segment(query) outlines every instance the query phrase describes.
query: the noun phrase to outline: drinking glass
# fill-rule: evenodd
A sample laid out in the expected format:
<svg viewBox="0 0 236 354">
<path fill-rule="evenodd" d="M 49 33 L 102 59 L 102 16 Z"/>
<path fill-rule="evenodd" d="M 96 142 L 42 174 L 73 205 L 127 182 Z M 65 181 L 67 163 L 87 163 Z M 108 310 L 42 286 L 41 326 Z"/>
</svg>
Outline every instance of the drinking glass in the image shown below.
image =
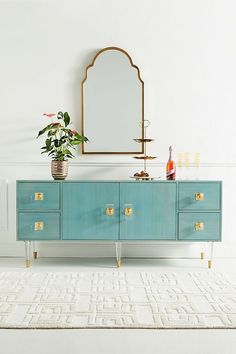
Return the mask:
<svg viewBox="0 0 236 354">
<path fill-rule="evenodd" d="M 199 179 L 200 165 L 200 154 L 201 153 L 197 152 L 196 151 L 194 159 L 195 171 L 195 179 Z"/>
<path fill-rule="evenodd" d="M 184 172 L 185 177 L 183 178 L 188 179 L 189 179 L 189 174 L 190 170 L 189 172 L 190 163 L 189 156 L 189 152 L 185 152 L 184 155 L 183 159 L 184 163 L 183 165 L 185 168 L 185 174 Z"/>
<path fill-rule="evenodd" d="M 183 177 L 183 154 L 181 151 L 179 154 L 178 152 L 177 163 L 177 178 L 181 180 Z"/>
</svg>

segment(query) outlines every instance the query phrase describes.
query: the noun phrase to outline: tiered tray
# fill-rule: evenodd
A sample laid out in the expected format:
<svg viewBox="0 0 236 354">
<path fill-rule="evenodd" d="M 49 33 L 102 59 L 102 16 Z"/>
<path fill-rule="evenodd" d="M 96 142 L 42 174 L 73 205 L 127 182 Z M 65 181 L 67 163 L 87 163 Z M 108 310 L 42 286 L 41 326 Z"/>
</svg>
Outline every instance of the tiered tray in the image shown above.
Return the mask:
<svg viewBox="0 0 236 354">
<path fill-rule="evenodd" d="M 151 142 L 155 140 L 154 139 L 146 138 L 146 129 L 150 124 L 151 123 L 147 120 L 144 120 L 144 138 L 137 138 L 133 140 L 137 142 L 137 143 L 141 143 L 144 144 L 144 155 L 138 156 L 134 156 L 133 158 L 144 161 L 144 167 L 143 171 L 135 173 L 131 178 L 135 178 L 137 180 L 152 180 L 155 178 L 150 176 L 149 175 L 147 172 L 147 161 L 150 160 L 156 159 L 158 157 L 147 155 L 146 150 L 146 144 Z"/>
</svg>

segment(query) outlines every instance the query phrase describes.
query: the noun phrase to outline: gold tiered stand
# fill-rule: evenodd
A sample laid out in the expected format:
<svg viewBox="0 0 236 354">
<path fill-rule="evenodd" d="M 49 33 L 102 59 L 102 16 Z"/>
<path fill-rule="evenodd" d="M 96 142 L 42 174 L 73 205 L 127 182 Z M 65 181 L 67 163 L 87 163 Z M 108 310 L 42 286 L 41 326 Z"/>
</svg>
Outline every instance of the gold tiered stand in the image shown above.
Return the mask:
<svg viewBox="0 0 236 354">
<path fill-rule="evenodd" d="M 150 124 L 151 123 L 147 120 L 144 120 L 144 138 L 133 139 L 138 143 L 140 143 L 144 144 L 144 155 L 140 156 L 134 156 L 133 158 L 140 160 L 143 160 L 144 164 L 144 168 L 143 171 L 135 173 L 131 178 L 135 178 L 137 180 L 153 180 L 154 178 L 155 177 L 150 177 L 148 173 L 147 172 L 147 161 L 150 160 L 156 159 L 156 157 L 152 156 L 148 156 L 146 150 L 147 152 L 146 145 L 148 143 L 154 141 L 154 139 L 147 138 L 146 135 L 146 129 Z"/>
</svg>

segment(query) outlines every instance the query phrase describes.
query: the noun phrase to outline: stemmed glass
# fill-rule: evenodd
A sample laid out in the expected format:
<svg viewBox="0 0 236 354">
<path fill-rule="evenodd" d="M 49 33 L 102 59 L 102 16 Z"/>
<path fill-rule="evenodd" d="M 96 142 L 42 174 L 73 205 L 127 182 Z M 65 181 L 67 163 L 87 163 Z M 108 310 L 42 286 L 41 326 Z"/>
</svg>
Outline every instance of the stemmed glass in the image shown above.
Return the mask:
<svg viewBox="0 0 236 354">
<path fill-rule="evenodd" d="M 185 151 L 183 159 L 184 163 L 185 171 L 185 179 L 189 179 L 189 169 L 190 165 L 189 154 L 190 153 L 186 152 Z"/>
<path fill-rule="evenodd" d="M 200 163 L 200 154 L 201 153 L 197 152 L 195 154 L 194 162 L 196 174 L 196 179 L 199 179 L 199 175 Z"/>
<path fill-rule="evenodd" d="M 181 151 L 179 154 L 178 152 L 177 167 L 178 167 L 177 174 L 178 179 L 180 179 L 181 180 L 183 176 L 183 154 Z"/>
</svg>

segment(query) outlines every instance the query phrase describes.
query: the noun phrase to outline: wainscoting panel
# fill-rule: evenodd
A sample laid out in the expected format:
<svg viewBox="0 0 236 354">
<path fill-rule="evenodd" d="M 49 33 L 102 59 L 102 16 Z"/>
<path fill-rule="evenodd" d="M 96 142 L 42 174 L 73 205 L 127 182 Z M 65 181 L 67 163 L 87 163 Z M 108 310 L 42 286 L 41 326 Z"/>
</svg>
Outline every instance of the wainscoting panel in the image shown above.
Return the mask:
<svg viewBox="0 0 236 354">
<path fill-rule="evenodd" d="M 8 204 L 7 181 L 1 179 L 0 182 L 0 232 L 3 231 L 7 231 L 8 227 Z"/>
</svg>

